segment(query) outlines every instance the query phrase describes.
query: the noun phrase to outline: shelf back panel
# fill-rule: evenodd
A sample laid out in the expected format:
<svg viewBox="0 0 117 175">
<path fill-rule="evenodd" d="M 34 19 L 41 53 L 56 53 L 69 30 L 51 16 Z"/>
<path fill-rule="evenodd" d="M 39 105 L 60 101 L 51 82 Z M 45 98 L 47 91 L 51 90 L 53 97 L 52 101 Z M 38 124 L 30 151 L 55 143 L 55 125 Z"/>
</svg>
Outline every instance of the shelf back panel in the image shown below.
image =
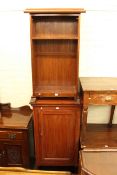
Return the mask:
<svg viewBox="0 0 117 175">
<path fill-rule="evenodd" d="M 33 28 L 32 33 L 32 37 L 47 38 L 62 37 L 60 38 L 73 37 L 78 37 L 78 20 L 76 16 L 75 17 L 71 16 L 44 16 L 34 17 L 33 15 L 32 20 L 32 24 Z"/>
</svg>

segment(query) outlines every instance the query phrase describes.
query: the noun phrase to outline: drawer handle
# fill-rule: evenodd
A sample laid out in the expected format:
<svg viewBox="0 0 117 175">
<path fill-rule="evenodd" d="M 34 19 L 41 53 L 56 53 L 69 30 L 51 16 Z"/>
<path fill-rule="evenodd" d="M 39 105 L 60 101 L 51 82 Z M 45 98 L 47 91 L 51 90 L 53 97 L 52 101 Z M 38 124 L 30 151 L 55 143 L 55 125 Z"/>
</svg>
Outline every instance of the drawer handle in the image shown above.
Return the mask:
<svg viewBox="0 0 117 175">
<path fill-rule="evenodd" d="M 105 101 L 111 101 L 112 99 L 112 97 L 110 96 L 106 96 L 105 99 Z"/>
<path fill-rule="evenodd" d="M 59 94 L 57 93 L 55 93 L 56 98 Z"/>
<path fill-rule="evenodd" d="M 8 136 L 9 139 L 16 139 L 16 134 L 14 133 L 9 133 Z"/>
<path fill-rule="evenodd" d="M 58 110 L 61 108 L 57 107 L 55 108 Z"/>
</svg>

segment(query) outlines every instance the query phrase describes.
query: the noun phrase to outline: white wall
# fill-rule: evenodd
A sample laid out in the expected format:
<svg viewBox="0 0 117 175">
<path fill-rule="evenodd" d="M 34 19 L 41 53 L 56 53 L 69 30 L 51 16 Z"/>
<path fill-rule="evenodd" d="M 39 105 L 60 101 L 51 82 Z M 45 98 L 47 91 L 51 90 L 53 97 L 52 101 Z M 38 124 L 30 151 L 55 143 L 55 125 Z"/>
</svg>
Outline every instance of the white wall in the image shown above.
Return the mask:
<svg viewBox="0 0 117 175">
<path fill-rule="evenodd" d="M 4 0 L 0 6 L 0 102 L 6 103 L 7 102 L 11 102 L 12 106 L 15 107 L 27 104 L 29 104 L 30 98 L 32 94 L 31 66 L 30 45 L 30 32 L 29 15 L 22 12 L 27 8 L 39 8 L 44 7 L 46 8 L 59 7 L 63 8 L 66 7 L 84 8 L 87 12 L 81 15 L 81 28 L 80 61 L 80 76 L 98 76 L 102 77 L 104 76 L 117 77 L 117 71 L 116 67 L 117 63 L 117 43 L 116 45 L 117 37 L 117 0 L 100 0 L 96 1 L 92 0 L 73 0 L 69 1 L 59 0 L 60 1 L 54 0 L 41 1 L 33 0 Z M 104 107 L 90 107 L 89 109 L 90 115 L 89 120 L 91 123 L 94 119 L 94 115 L 99 115 L 95 119 L 96 123 L 101 121 L 106 122 L 110 108 Z"/>
</svg>

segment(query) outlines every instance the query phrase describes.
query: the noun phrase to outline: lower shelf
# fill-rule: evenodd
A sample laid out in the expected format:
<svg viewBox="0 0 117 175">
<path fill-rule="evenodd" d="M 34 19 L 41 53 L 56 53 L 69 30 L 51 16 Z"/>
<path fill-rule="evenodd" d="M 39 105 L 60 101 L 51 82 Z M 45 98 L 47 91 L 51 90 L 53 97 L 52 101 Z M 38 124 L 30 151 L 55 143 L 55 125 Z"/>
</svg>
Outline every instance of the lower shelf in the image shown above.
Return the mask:
<svg viewBox="0 0 117 175">
<path fill-rule="evenodd" d="M 81 143 L 82 147 L 95 148 L 99 148 L 112 147 L 116 147 L 117 149 L 117 124 L 112 125 L 112 127 L 109 127 L 108 124 L 88 124 L 87 127 L 85 137 L 81 139 Z"/>
<path fill-rule="evenodd" d="M 39 97 L 67 97 L 65 96 L 69 97 L 73 97 L 76 96 L 77 92 L 76 87 L 74 86 L 56 86 L 52 85 L 54 86 L 36 86 L 34 92 L 34 96 Z"/>
</svg>

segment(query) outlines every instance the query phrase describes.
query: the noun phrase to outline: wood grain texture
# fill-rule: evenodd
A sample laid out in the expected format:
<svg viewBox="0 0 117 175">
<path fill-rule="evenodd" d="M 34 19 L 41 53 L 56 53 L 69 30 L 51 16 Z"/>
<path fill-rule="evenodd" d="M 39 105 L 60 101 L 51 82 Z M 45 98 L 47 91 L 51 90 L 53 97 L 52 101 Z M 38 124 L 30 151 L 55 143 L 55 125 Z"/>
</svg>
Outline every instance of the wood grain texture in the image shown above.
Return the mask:
<svg viewBox="0 0 117 175">
<path fill-rule="evenodd" d="M 82 147 L 85 148 L 106 148 L 104 149 L 109 148 L 117 148 L 117 137 L 116 139 L 117 131 L 117 126 L 116 124 L 112 125 L 111 129 L 107 124 L 87 124 L 85 136 L 86 137 L 82 138 L 82 144 L 83 142 Z"/>
<path fill-rule="evenodd" d="M 59 13 L 61 14 L 62 12 L 64 14 L 69 13 L 67 14 L 74 13 L 79 13 L 77 14 L 81 13 L 85 13 L 86 11 L 82 8 L 37 8 L 33 9 L 29 8 L 30 9 L 27 9 L 23 12 L 28 13 L 34 14 L 32 13 L 36 14 L 34 13 L 45 13 L 43 14 L 49 13 L 47 14 L 52 13 L 56 13 L 54 14 Z"/>
<path fill-rule="evenodd" d="M 79 140 L 80 130 L 80 107 L 76 102 L 76 105 L 72 104 L 71 106 L 68 102 L 68 104 L 61 105 L 52 103 L 47 104 L 47 100 L 42 105 L 41 102 L 37 102 L 37 105 L 33 104 L 34 116 L 34 125 L 35 131 L 34 129 L 35 137 L 35 141 L 36 159 L 36 163 L 39 167 L 39 165 L 64 166 L 70 166 L 77 165 L 78 157 Z"/>
<path fill-rule="evenodd" d="M 10 102 L 5 104 L 0 104 L 0 110 L 1 114 L 0 121 L 0 166 L 18 166 L 29 167 L 30 162 L 29 161 L 29 129 L 31 126 L 31 115 L 32 111 L 29 106 L 24 106 L 17 108 L 11 108 Z"/>
<path fill-rule="evenodd" d="M 117 170 L 116 166 L 117 162 L 117 154 L 116 150 L 106 150 L 102 151 L 104 150 L 100 150 L 96 151 L 95 148 L 92 152 L 91 150 L 89 151 L 82 151 L 81 154 L 82 169 L 82 173 L 80 174 L 85 175 L 115 175 L 117 174 Z"/>
<path fill-rule="evenodd" d="M 31 115 L 32 111 L 29 106 L 24 106 L 17 108 L 12 108 L 8 106 L 10 105 L 6 104 L 0 104 L 1 108 L 0 126 L 0 128 L 6 128 L 10 129 L 8 128 L 14 129 L 12 128 L 16 129 L 21 128 L 19 129 L 23 128 L 21 129 L 27 129 L 29 122 L 31 118 Z"/>
<path fill-rule="evenodd" d="M 89 92 L 94 91 L 102 91 L 102 92 L 104 91 L 113 92 L 113 91 L 117 93 L 117 78 L 109 77 L 80 77 L 80 81 L 82 85 L 82 87 L 84 91 L 91 91 Z"/>
<path fill-rule="evenodd" d="M 96 77 L 83 77 L 81 78 L 80 78 L 82 94 L 83 107 L 82 114 L 82 126 L 81 143 L 83 147 L 100 147 L 98 146 L 104 147 L 104 144 L 109 147 L 116 147 L 117 144 L 116 139 L 116 129 L 113 128 L 117 128 L 112 125 L 112 121 L 115 107 L 113 106 L 116 105 L 117 105 L 117 78 L 103 77 L 104 78 Z M 90 105 L 108 105 L 112 106 L 111 109 L 110 114 L 110 118 L 108 123 L 110 124 L 110 127 L 107 123 L 107 125 L 98 125 L 99 128 L 94 128 L 96 125 L 87 125 L 88 107 Z"/>
<path fill-rule="evenodd" d="M 33 96 L 40 97 L 56 97 L 56 93 L 58 97 L 78 97 L 78 83 L 77 79 L 79 70 L 79 43 L 79 36 L 80 38 L 79 30 L 79 15 L 77 14 L 74 15 L 75 12 L 67 14 L 67 9 L 63 16 L 62 10 L 58 9 L 60 10 L 55 9 L 56 13 L 61 13 L 58 15 L 54 15 L 50 8 L 49 12 L 42 11 L 45 15 L 39 15 L 38 11 L 36 11 L 36 15 L 31 15 L 31 45 L 32 69 L 33 91 Z M 69 8 L 68 11 L 69 13 Z"/>
</svg>

